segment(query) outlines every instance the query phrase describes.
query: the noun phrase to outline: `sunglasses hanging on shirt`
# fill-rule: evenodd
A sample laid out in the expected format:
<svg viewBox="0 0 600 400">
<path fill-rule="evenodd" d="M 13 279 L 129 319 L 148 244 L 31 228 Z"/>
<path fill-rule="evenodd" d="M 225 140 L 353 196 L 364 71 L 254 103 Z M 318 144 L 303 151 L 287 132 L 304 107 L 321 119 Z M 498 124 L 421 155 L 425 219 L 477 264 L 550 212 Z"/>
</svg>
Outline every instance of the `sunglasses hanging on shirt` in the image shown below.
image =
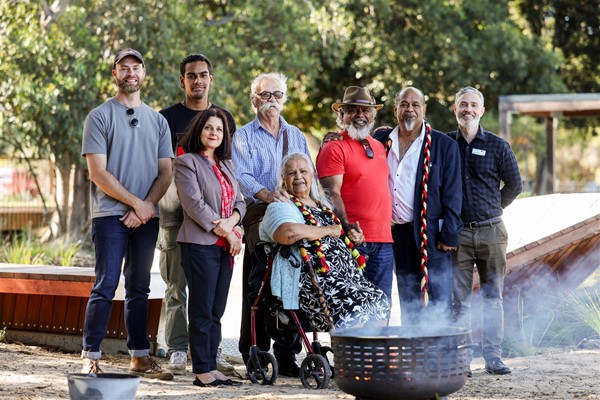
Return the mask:
<svg viewBox="0 0 600 400">
<path fill-rule="evenodd" d="M 365 150 L 366 154 L 369 159 L 373 159 L 374 157 L 374 152 L 370 144 L 367 139 L 362 139 L 361 142 Z"/>
<path fill-rule="evenodd" d="M 134 127 L 134 128 L 139 126 L 139 121 L 135 116 L 135 110 L 132 108 L 128 108 L 126 112 L 129 117 L 130 117 L 130 121 L 129 122 L 132 127 Z"/>
</svg>

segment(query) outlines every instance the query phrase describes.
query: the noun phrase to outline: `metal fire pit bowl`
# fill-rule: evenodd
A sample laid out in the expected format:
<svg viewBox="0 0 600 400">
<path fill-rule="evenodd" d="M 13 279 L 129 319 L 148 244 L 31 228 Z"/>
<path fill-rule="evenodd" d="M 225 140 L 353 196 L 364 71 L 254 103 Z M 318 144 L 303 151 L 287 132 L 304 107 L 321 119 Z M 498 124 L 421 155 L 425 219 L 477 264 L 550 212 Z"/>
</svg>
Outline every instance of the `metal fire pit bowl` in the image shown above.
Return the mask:
<svg viewBox="0 0 600 400">
<path fill-rule="evenodd" d="M 464 328 L 447 327 L 430 330 L 391 326 L 374 328 L 353 328 L 331 331 L 331 338 L 335 364 L 334 381 L 341 390 L 360 399 L 387 400 L 424 400 L 445 396 L 458 390 L 465 384 L 467 377 L 468 330 Z"/>
</svg>

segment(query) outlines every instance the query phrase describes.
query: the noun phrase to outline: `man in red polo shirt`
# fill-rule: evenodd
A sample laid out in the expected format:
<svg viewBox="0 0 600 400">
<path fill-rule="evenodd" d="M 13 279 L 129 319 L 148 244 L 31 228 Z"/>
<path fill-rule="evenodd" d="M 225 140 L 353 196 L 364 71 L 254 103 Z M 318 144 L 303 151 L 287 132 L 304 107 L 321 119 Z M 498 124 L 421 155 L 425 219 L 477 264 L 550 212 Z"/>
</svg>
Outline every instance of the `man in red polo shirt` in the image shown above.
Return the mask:
<svg viewBox="0 0 600 400">
<path fill-rule="evenodd" d="M 349 237 L 368 258 L 365 276 L 391 298 L 391 292 L 393 273 L 393 254 L 391 228 L 391 197 L 387 183 L 389 172 L 386 160 L 386 152 L 382 144 L 371 137 L 370 133 L 373 127 L 377 110 L 382 108 L 382 104 L 377 104 L 366 87 L 349 86 L 345 91 L 342 102 L 336 102 L 331 107 L 338 114 L 337 122 L 341 129 L 342 140 L 331 141 L 324 144 L 317 158 L 316 166 L 320 181 L 335 207 L 334 211 L 341 221 L 344 231 L 349 233 Z"/>
</svg>

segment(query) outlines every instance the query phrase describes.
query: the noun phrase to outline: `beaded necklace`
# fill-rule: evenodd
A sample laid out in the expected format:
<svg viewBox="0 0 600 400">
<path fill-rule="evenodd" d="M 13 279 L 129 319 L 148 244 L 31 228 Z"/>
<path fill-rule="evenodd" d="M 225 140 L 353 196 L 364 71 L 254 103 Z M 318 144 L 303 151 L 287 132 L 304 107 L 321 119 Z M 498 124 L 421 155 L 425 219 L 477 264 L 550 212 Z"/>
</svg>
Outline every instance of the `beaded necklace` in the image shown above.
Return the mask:
<svg viewBox="0 0 600 400">
<path fill-rule="evenodd" d="M 428 270 L 428 260 L 427 245 L 428 241 L 427 234 L 427 218 L 428 181 L 429 177 L 431 156 L 430 152 L 431 148 L 431 128 L 429 124 L 424 121 L 425 125 L 425 134 L 423 152 L 423 176 L 421 182 L 421 201 L 420 224 L 420 253 L 421 257 L 420 266 L 422 276 L 420 282 L 420 290 L 421 292 L 420 299 L 423 306 L 427 306 L 429 302 L 428 285 L 429 281 Z M 386 152 L 389 153 L 393 142 L 389 136 L 385 144 Z"/>
<path fill-rule="evenodd" d="M 319 260 L 319 264 L 316 269 L 317 273 L 325 274 L 329 272 L 330 268 L 323 250 L 321 241 L 317 239 L 311 243 L 305 240 L 300 243 L 299 246 L 301 256 L 304 262 L 309 263 L 311 258 L 308 252 L 311 247 L 315 248 L 315 253 Z M 366 266 L 366 260 L 364 256 L 360 254 L 353 244 L 346 235 L 342 228 L 340 237 L 348 248 L 356 261 L 358 269 L 361 270 Z M 317 226 L 317 221 L 309 208 L 296 197 L 290 194 L 290 198 L 301 212 L 305 220 L 308 225 Z M 318 202 L 317 207 L 324 211 L 333 221 L 333 222 L 341 227 L 341 222 L 331 209 L 319 203 Z"/>
</svg>

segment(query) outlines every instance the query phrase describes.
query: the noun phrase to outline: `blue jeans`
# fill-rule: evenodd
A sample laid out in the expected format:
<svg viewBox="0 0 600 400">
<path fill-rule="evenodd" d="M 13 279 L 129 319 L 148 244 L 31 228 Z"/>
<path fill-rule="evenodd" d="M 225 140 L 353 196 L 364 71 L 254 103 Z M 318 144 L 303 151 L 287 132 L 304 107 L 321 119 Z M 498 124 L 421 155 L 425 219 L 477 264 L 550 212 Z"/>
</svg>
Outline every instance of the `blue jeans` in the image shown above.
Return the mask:
<svg viewBox="0 0 600 400">
<path fill-rule="evenodd" d="M 100 358 L 100 345 L 105 336 L 112 306 L 112 301 L 119 283 L 122 264 L 123 268 L 125 294 L 125 304 L 124 315 L 127 332 L 127 345 L 131 355 L 138 357 L 148 355 L 150 346 L 147 335 L 148 311 L 148 300 L 150 281 L 150 274 L 159 227 L 158 218 L 154 218 L 137 228 L 128 228 L 119 220 L 119 216 L 94 218 L 92 222 L 92 238 L 95 246 L 96 260 L 95 272 L 96 280 L 87 304 L 83 333 L 83 355 L 92 358 Z"/>
<path fill-rule="evenodd" d="M 181 243 L 181 261 L 188 282 L 189 292 L 189 305 L 188 309 L 189 329 L 189 340 L 193 371 L 196 374 L 209 372 L 217 369 L 216 359 L 221 336 L 221 319 L 225 311 L 233 270 L 233 257 L 221 247 L 216 245 L 203 245 L 187 243 Z"/>
<path fill-rule="evenodd" d="M 358 247 L 358 249 L 363 255 L 367 255 L 368 259 L 365 271 L 365 275 L 368 280 L 383 291 L 391 302 L 392 282 L 393 278 L 394 262 L 393 247 L 391 243 L 386 243 L 368 242 Z"/>
</svg>

